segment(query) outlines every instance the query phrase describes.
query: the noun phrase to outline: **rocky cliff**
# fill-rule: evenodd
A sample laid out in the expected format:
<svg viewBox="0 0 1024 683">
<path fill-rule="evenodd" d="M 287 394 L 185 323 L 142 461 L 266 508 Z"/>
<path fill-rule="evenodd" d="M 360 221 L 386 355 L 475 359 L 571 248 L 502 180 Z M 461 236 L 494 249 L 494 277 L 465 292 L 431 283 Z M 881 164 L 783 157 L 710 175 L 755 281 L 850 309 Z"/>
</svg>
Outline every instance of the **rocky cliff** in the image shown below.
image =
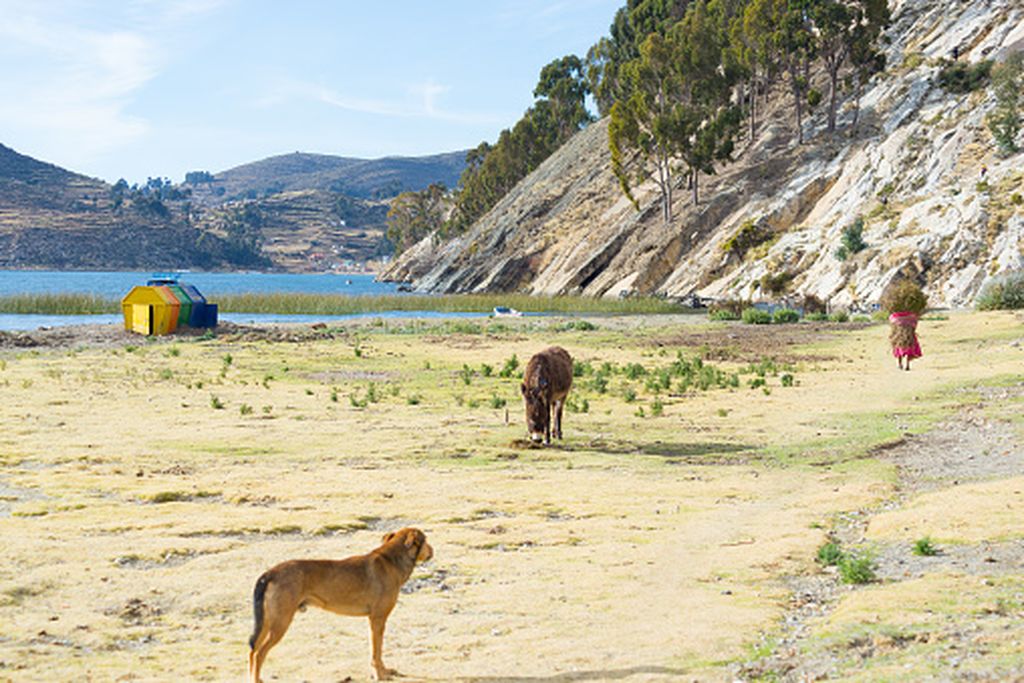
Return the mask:
<svg viewBox="0 0 1024 683">
<path fill-rule="evenodd" d="M 828 138 L 823 110 L 805 121 L 805 145 L 796 145 L 788 100 L 779 86 L 754 139 L 744 141 L 736 160 L 704 183 L 701 204 L 692 207 L 687 191 L 676 192 L 676 218 L 670 226 L 662 222 L 653 185 L 639 188 L 639 213 L 622 195 L 611 172 L 606 121 L 583 130 L 529 176 L 465 234 L 443 245 L 424 241 L 397 260 L 382 277 L 412 280 L 417 290 L 445 292 L 502 291 L 603 296 L 638 294 L 764 299 L 813 294 L 835 306 L 865 307 L 876 301 L 885 285 L 900 274 L 923 283 L 934 305 L 968 306 L 989 276 L 1024 265 L 1024 153 L 1000 159 L 984 120 L 995 101 L 989 89 L 955 95 L 937 85 L 937 73 L 956 47 L 961 61 L 975 63 L 1024 48 L 1024 8 L 1018 0 L 955 2 L 896 0 L 885 44 L 888 68 L 866 87 L 859 103 L 859 124 L 853 129 L 854 100 L 844 101 L 836 137 Z M 843 231 L 860 217 L 867 248 L 841 261 L 836 256 Z"/>
</svg>

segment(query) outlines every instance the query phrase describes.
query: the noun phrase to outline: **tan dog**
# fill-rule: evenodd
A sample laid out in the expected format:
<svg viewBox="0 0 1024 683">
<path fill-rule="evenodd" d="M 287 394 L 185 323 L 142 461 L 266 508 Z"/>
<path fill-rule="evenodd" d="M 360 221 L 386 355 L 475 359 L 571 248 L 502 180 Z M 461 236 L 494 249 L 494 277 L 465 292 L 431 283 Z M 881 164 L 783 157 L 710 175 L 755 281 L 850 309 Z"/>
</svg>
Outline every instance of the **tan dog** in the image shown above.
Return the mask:
<svg viewBox="0 0 1024 683">
<path fill-rule="evenodd" d="M 416 563 L 429 561 L 434 553 L 423 532 L 414 528 L 405 528 L 384 535 L 381 546 L 367 554 L 339 560 L 292 560 L 277 565 L 263 574 L 256 583 L 253 596 L 255 619 L 254 632 L 250 639 L 249 671 L 250 683 L 260 683 L 260 671 L 269 650 L 281 640 L 288 628 L 296 611 L 310 605 L 343 615 L 369 617 L 372 642 L 372 665 L 378 680 L 385 680 L 398 673 L 385 667 L 382 660 L 382 644 L 386 620 L 396 604 L 401 586 L 408 580 Z"/>
</svg>

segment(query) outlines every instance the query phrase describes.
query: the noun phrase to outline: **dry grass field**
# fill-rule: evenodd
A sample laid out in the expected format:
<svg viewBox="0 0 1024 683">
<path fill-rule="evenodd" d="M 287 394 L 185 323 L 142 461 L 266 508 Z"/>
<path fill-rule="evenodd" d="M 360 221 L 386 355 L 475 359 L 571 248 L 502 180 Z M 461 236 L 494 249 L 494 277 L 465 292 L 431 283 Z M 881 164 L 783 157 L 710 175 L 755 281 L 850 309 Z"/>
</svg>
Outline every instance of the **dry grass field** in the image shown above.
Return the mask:
<svg viewBox="0 0 1024 683">
<path fill-rule="evenodd" d="M 264 569 L 287 558 L 347 556 L 374 548 L 385 532 L 408 524 L 423 528 L 435 550 L 434 560 L 417 568 L 388 624 L 384 659 L 411 681 L 520 682 L 779 680 L 825 677 L 846 680 L 1007 680 L 1024 673 L 1024 323 L 1011 313 L 954 313 L 921 322 L 925 357 L 903 374 L 889 355 L 884 326 L 809 324 L 765 327 L 707 323 L 693 316 L 590 318 L 591 325 L 556 319 L 437 324 L 370 321 L 328 329 L 228 329 L 213 337 L 149 340 L 105 332 L 33 347 L 0 346 L 0 681 L 244 681 L 253 583 Z M 367 623 L 311 609 L 300 615 L 266 662 L 265 681 L 363 681 L 370 677 Z M 563 443 L 527 449 L 516 375 L 532 353 L 553 342 L 565 346 L 579 363 Z M 830 539 L 874 568 L 864 584 L 845 584 L 840 571 L 815 562 L 818 548 Z M 939 554 L 914 556 L 912 545 L 926 536 Z"/>
</svg>

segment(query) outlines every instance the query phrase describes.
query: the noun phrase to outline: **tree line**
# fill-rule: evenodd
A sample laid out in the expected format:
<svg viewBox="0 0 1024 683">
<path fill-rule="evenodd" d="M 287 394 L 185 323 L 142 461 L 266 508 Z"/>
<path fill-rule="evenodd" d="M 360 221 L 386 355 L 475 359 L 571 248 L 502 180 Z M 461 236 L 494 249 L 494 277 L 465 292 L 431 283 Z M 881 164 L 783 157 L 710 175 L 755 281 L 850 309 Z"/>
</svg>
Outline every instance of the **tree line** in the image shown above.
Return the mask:
<svg viewBox="0 0 1024 683">
<path fill-rule="evenodd" d="M 803 123 L 808 109 L 826 100 L 828 133 L 835 133 L 839 89 L 845 85 L 854 91 L 857 100 L 866 78 L 884 67 L 884 56 L 878 49 L 879 37 L 891 19 L 886 0 L 692 0 L 680 3 L 664 3 L 657 0 L 633 0 L 618 13 L 610 35 L 593 48 L 589 61 L 598 105 L 610 115 L 609 138 L 613 168 L 624 193 L 636 204 L 632 191 L 638 183 L 652 179 L 660 191 L 663 221 L 672 222 L 673 191 L 679 173 L 684 174 L 696 205 L 701 174 L 714 174 L 720 163 L 730 160 L 746 119 L 752 140 L 756 134 L 760 102 L 765 102 L 773 84 L 784 83 L 792 104 L 798 143 L 803 143 Z M 812 87 L 811 72 L 820 66 L 828 77 L 828 98 Z"/>
<path fill-rule="evenodd" d="M 591 96 L 601 116 L 610 116 L 609 140 L 613 169 L 626 196 L 636 204 L 633 189 L 644 180 L 653 180 L 661 194 L 662 218 L 672 221 L 673 191 L 682 172 L 696 204 L 701 174 L 713 174 L 721 163 L 730 159 L 746 122 L 753 140 L 761 107 L 773 85 L 784 82 L 791 98 L 799 143 L 803 141 L 803 122 L 808 109 L 825 100 L 828 110 L 827 131 L 835 133 L 839 90 L 845 86 L 857 96 L 869 76 L 884 68 L 884 57 L 878 49 L 880 34 L 890 21 L 887 0 L 630 0 L 616 12 L 609 31 L 581 58 L 570 54 L 543 67 L 534 94 L 537 100 L 514 126 L 501 132 L 495 144 L 484 142 L 467 154 L 467 165 L 455 190 L 438 194 L 438 187 L 400 194 L 389 212 L 389 239 L 399 252 L 429 233 L 443 239 L 462 233 L 568 139 L 594 119 L 586 107 Z M 827 98 L 811 86 L 811 72 L 820 66 L 830 80 Z"/>
</svg>

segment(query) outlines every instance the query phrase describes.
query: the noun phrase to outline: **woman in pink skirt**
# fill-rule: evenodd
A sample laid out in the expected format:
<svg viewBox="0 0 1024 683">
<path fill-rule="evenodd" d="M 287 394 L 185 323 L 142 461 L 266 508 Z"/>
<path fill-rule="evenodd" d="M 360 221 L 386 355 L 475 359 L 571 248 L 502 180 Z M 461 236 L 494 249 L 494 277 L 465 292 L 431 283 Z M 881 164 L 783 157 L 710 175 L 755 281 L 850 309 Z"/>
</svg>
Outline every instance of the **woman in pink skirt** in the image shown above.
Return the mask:
<svg viewBox="0 0 1024 683">
<path fill-rule="evenodd" d="M 923 356 L 916 332 L 918 317 L 917 313 L 906 311 L 892 313 L 889 317 L 890 327 L 890 333 L 889 338 L 893 354 L 897 359 L 899 368 L 909 372 L 911 360 Z"/>
</svg>

